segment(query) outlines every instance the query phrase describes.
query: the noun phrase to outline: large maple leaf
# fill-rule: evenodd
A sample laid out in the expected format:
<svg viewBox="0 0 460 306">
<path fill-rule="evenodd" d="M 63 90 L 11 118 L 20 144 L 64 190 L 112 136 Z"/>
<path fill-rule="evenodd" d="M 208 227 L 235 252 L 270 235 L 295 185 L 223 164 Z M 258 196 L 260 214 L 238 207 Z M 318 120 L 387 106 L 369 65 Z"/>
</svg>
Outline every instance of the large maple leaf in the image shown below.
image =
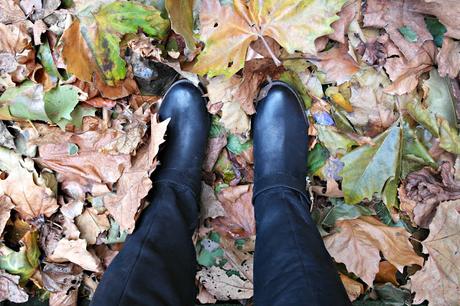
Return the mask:
<svg viewBox="0 0 460 306">
<path fill-rule="evenodd" d="M 298 51 L 312 54 L 316 53 L 314 41 L 318 37 L 332 33 L 331 23 L 339 18 L 336 14 L 347 0 L 272 0 L 260 1 L 252 0 L 248 1 L 234 0 L 233 6 L 222 6 L 218 0 L 205 0 L 202 4 L 200 15 L 201 29 L 201 38 L 206 45 L 194 68 L 195 72 L 202 75 L 206 74 L 210 77 L 217 75 L 225 75 L 229 77 L 234 74 L 243 67 L 247 51 L 251 42 L 266 36 L 273 37 L 289 54 Z M 269 48 L 264 39 L 266 47 Z"/>
</svg>

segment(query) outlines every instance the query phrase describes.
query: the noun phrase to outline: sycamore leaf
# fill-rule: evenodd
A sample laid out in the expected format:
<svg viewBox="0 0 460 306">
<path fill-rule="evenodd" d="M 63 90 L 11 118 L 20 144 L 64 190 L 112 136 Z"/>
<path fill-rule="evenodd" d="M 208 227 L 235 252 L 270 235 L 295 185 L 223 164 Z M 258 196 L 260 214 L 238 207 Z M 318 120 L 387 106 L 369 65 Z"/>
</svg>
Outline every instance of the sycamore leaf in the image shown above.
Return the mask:
<svg viewBox="0 0 460 306">
<path fill-rule="evenodd" d="M 324 241 L 327 249 L 331 255 L 336 261 L 344 263 L 348 271 L 353 273 L 360 277 L 368 286 L 372 286 L 375 277 L 379 269 L 380 251 L 385 258 L 402 272 L 404 267 L 412 264 L 423 265 L 423 258 L 418 256 L 413 249 L 408 239 L 410 235 L 404 228 L 386 226 L 374 217 L 363 216 L 357 219 L 337 221 L 336 225 L 340 230 L 333 234 L 325 237 Z"/>
<path fill-rule="evenodd" d="M 460 200 L 441 203 L 437 209 L 436 215 L 429 227 L 430 233 L 428 237 L 422 243 L 424 252 L 430 255 L 423 268 L 411 277 L 411 291 L 415 292 L 414 303 L 418 304 L 426 300 L 432 305 L 457 305 L 459 301 L 458 296 L 460 289 L 460 254 L 459 250 L 460 242 L 460 234 L 458 226 L 460 223 Z"/>
<path fill-rule="evenodd" d="M 318 37 L 332 33 L 331 23 L 340 18 L 336 15 L 346 0 L 334 0 L 330 1 L 318 0 L 307 1 L 293 0 L 276 1 L 272 0 L 262 1 L 252 0 L 247 3 L 241 0 L 234 0 L 234 9 L 230 6 L 221 5 L 218 0 L 205 0 L 202 4 L 200 15 L 201 29 L 201 38 L 205 43 L 205 48 L 198 58 L 194 71 L 202 75 L 206 74 L 210 77 L 221 74 L 230 77 L 243 67 L 249 45 L 252 41 L 268 36 L 274 39 L 289 53 L 299 51 L 312 54 L 316 53 L 314 41 Z"/>
<path fill-rule="evenodd" d="M 351 150 L 351 148 L 357 144 L 355 141 L 339 133 L 335 127 L 331 126 L 322 125 L 316 124 L 315 127 L 318 133 L 318 137 L 321 142 L 328 150 L 333 156 L 339 156 L 344 154 Z"/>
<path fill-rule="evenodd" d="M 187 48 L 192 52 L 196 49 L 195 42 L 193 35 L 193 8 L 194 0 L 165 0 L 165 7 L 169 15 L 171 23 L 171 27 L 176 33 L 180 34 L 184 38 Z"/>
<path fill-rule="evenodd" d="M 161 39 L 166 36 L 169 28 L 169 21 L 160 16 L 161 12 L 153 7 L 133 2 L 117 1 L 101 6 L 97 12 L 91 12 L 91 7 L 80 13 L 80 19 L 74 22 L 66 31 L 63 36 L 63 56 L 70 72 L 82 80 L 91 81 L 94 73 L 103 75 L 105 80 L 109 84 L 124 79 L 126 75 L 126 63 L 120 55 L 120 47 L 121 37 L 125 34 L 137 32 L 140 27 L 147 35 Z M 83 52 L 80 54 L 74 53 Z"/>
<path fill-rule="evenodd" d="M 343 178 L 342 185 L 342 189 L 345 195 L 345 201 L 349 204 L 356 204 L 366 198 L 371 200 L 375 193 L 380 194 L 384 187 L 386 182 L 394 178 L 398 178 L 398 166 L 400 162 L 401 138 L 401 128 L 394 126 L 372 140 L 375 145 L 364 145 L 354 150 L 342 157 L 341 161 L 345 164 L 341 174 Z"/>
</svg>

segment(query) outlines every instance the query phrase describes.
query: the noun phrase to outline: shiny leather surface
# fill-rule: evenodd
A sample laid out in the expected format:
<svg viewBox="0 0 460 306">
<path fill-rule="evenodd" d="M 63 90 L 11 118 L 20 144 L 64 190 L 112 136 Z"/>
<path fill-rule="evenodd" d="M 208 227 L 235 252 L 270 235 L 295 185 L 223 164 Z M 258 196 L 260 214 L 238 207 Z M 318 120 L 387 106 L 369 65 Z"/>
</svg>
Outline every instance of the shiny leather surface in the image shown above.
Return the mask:
<svg viewBox="0 0 460 306">
<path fill-rule="evenodd" d="M 167 129 L 165 146 L 160 152 L 159 158 L 160 162 L 160 169 L 164 169 L 191 170 L 192 169 L 200 171 L 205 153 L 208 134 L 210 126 L 210 117 L 206 108 L 206 103 L 202 91 L 187 80 L 181 80 L 172 85 L 166 94 L 160 107 L 159 116 L 160 120 L 171 118 Z"/>
<path fill-rule="evenodd" d="M 307 169 L 308 139 L 307 131 L 308 126 L 302 105 L 295 93 L 286 83 L 279 82 L 275 82 L 269 90 L 265 98 L 258 103 L 252 125 L 254 146 L 255 174 L 255 180 L 280 174 L 286 174 L 297 178 L 300 180 L 305 180 Z"/>
</svg>

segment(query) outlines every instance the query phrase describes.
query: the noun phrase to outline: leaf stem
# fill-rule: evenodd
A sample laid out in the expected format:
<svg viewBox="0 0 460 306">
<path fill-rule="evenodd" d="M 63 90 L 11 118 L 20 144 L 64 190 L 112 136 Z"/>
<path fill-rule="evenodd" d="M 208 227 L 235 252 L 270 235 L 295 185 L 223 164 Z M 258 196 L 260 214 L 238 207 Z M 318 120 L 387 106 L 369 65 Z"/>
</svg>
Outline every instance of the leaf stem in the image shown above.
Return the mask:
<svg viewBox="0 0 460 306">
<path fill-rule="evenodd" d="M 280 66 L 282 63 L 276 56 L 273 52 L 269 46 L 267 42 L 263 36 L 263 35 L 258 34 L 263 43 L 273 60 L 276 66 Z"/>
</svg>

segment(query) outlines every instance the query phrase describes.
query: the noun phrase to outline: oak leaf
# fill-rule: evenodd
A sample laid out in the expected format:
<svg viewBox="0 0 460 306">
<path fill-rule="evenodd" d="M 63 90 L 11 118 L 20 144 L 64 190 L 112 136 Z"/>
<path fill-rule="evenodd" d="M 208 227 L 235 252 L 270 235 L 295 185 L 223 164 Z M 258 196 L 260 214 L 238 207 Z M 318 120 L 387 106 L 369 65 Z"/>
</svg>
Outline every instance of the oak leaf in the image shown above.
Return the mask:
<svg viewBox="0 0 460 306">
<path fill-rule="evenodd" d="M 424 253 L 430 254 L 423 268 L 411 277 L 411 291 L 415 292 L 414 303 L 418 304 L 428 299 L 430 305 L 457 305 L 459 301 L 460 283 L 460 235 L 458 226 L 460 223 L 460 202 L 459 200 L 440 203 L 435 216 L 429 227 L 430 233 L 428 237 L 422 243 Z"/>
<path fill-rule="evenodd" d="M 305 1 L 293 0 L 273 1 L 275 0 L 263 1 L 252 0 L 248 2 L 238 0 L 234 0 L 234 9 L 230 6 L 222 6 L 218 0 L 207 0 L 202 3 L 200 15 L 201 29 L 201 38 L 206 45 L 194 68 L 195 72 L 202 75 L 206 74 L 210 77 L 218 75 L 223 75 L 230 77 L 243 67 L 245 61 L 248 48 L 251 42 L 263 37 L 268 36 L 274 39 L 289 53 L 299 51 L 312 54 L 316 54 L 315 39 L 333 32 L 330 24 L 340 18 L 336 15 L 346 1 L 342 0 L 325 1 L 321 0 Z"/>
<path fill-rule="evenodd" d="M 333 234 L 325 237 L 324 241 L 327 249 L 331 255 L 336 261 L 344 263 L 348 271 L 353 273 L 360 277 L 368 286 L 372 286 L 376 275 L 379 271 L 380 253 L 402 273 L 404 266 L 415 264 L 422 266 L 424 260 L 416 254 L 408 240 L 410 235 L 404 228 L 390 227 L 385 225 L 373 217 L 362 216 L 358 219 L 337 221 L 336 226 L 341 230 Z"/>
</svg>

